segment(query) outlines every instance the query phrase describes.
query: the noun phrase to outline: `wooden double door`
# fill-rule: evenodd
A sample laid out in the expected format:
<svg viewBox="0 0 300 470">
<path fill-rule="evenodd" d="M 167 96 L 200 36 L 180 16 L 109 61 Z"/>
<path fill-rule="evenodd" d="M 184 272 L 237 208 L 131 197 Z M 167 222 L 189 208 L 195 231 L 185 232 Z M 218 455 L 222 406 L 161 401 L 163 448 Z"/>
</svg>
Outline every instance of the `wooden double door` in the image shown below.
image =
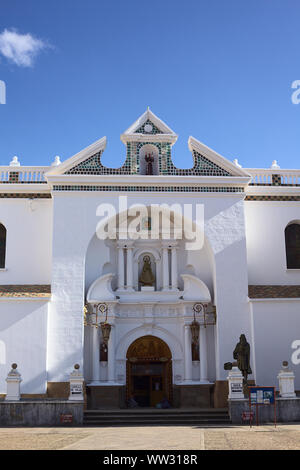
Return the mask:
<svg viewBox="0 0 300 470">
<path fill-rule="evenodd" d="M 144 336 L 133 343 L 128 350 L 127 357 L 127 399 L 133 397 L 140 407 L 154 407 L 165 398 L 170 402 L 172 401 L 172 363 L 170 350 L 166 344 L 158 338 L 153 336 Z"/>
</svg>

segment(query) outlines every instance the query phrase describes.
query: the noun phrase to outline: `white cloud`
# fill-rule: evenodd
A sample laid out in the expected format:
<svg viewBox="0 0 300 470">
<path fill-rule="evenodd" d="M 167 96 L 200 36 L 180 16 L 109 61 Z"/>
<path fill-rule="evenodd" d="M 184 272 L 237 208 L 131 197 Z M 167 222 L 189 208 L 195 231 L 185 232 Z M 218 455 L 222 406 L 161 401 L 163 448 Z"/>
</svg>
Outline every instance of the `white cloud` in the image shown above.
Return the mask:
<svg viewBox="0 0 300 470">
<path fill-rule="evenodd" d="M 34 37 L 29 33 L 25 34 L 20 34 L 15 30 L 9 30 L 5 29 L 0 35 L 0 53 L 9 60 L 20 66 L 28 67 L 32 66 L 35 58 L 40 51 L 47 47 L 47 44 L 41 40 Z"/>
</svg>

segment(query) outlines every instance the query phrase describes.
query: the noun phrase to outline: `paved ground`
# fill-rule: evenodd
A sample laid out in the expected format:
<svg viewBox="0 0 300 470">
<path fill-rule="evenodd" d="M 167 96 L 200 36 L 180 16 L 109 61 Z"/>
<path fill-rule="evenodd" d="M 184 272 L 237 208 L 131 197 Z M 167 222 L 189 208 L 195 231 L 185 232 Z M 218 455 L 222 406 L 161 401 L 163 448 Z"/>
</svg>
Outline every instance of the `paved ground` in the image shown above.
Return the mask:
<svg viewBox="0 0 300 470">
<path fill-rule="evenodd" d="M 237 426 L 200 428 L 194 427 L 148 427 L 68 428 L 0 428 L 0 450 L 39 450 L 71 450 L 133 450 L 137 449 L 150 450 L 230 450 L 247 449 L 256 450 L 289 449 L 300 450 L 300 424 L 291 424 L 289 425 L 280 425 L 276 428 L 272 426 L 262 426 L 250 428 L 246 426 Z"/>
</svg>

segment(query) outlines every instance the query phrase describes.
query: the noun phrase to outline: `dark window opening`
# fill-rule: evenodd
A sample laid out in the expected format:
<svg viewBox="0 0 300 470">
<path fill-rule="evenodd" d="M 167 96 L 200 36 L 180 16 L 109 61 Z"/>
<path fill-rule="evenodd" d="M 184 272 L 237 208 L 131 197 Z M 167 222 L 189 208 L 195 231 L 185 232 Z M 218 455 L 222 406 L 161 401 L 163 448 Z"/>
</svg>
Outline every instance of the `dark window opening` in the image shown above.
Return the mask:
<svg viewBox="0 0 300 470">
<path fill-rule="evenodd" d="M 287 269 L 300 269 L 300 224 L 294 223 L 296 224 L 291 224 L 286 227 L 285 232 L 286 253 L 287 265 Z"/>
<path fill-rule="evenodd" d="M 5 263 L 6 245 L 6 229 L 1 223 L 0 226 L 0 268 L 5 268 Z"/>
</svg>

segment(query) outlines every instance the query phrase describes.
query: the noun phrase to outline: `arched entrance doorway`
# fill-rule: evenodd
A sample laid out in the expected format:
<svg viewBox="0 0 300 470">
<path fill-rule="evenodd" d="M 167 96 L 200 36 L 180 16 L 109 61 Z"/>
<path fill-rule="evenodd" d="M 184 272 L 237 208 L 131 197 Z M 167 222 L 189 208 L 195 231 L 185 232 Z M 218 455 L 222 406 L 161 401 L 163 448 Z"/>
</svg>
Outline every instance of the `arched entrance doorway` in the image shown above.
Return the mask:
<svg viewBox="0 0 300 470">
<path fill-rule="evenodd" d="M 127 369 L 126 389 L 127 399 L 132 395 L 141 407 L 153 407 L 165 397 L 171 402 L 172 400 L 172 354 L 167 344 L 158 337 L 148 335 L 139 338 L 132 343 L 128 349 L 127 354 L 127 361 L 126 365 Z"/>
</svg>

